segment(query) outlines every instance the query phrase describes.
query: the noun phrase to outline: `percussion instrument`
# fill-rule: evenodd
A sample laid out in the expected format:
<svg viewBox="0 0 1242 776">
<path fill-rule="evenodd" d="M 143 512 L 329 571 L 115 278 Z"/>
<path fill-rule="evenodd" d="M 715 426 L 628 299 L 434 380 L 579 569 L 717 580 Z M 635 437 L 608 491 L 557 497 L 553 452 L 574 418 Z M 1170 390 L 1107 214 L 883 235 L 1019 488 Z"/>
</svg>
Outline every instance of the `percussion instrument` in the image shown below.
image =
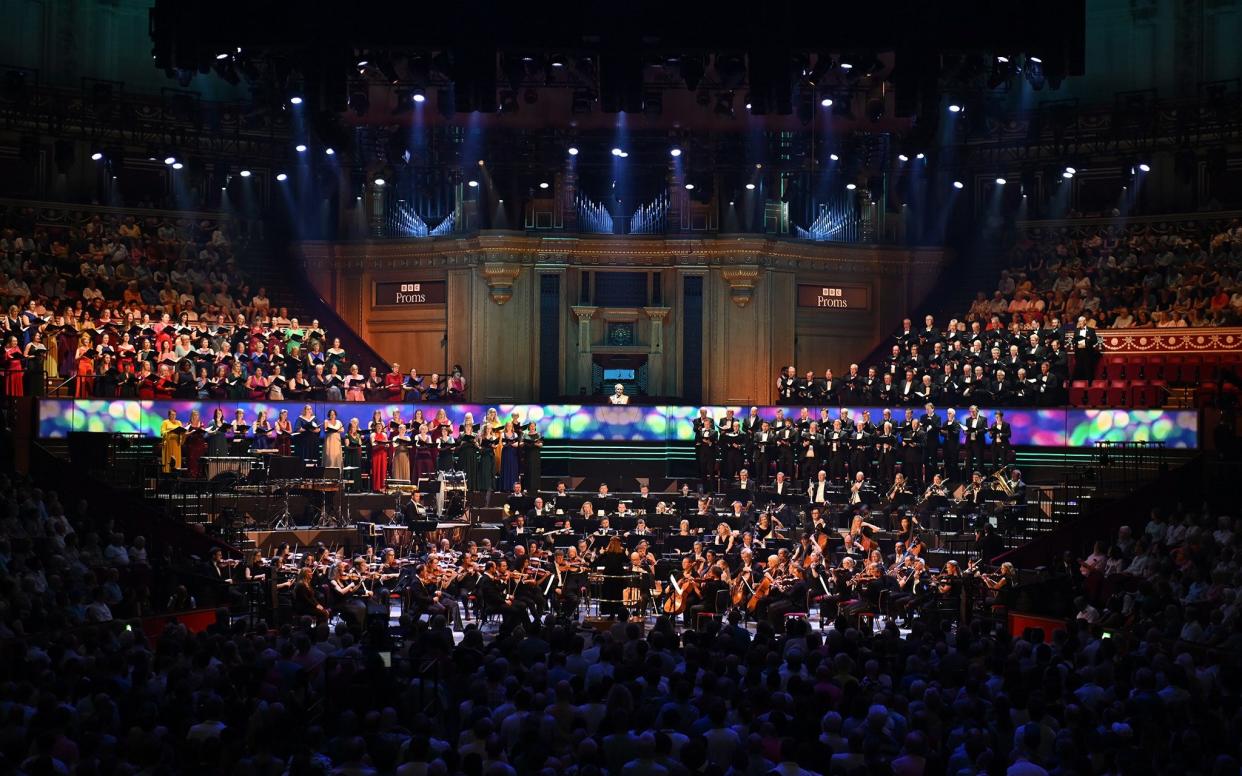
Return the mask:
<svg viewBox="0 0 1242 776">
<path fill-rule="evenodd" d="M 253 459 L 246 457 L 223 456 L 209 457 L 204 456 L 201 460 L 204 462 L 207 479 L 213 479 L 219 474 L 225 472 L 234 473 L 244 478 L 249 476 Z"/>
</svg>

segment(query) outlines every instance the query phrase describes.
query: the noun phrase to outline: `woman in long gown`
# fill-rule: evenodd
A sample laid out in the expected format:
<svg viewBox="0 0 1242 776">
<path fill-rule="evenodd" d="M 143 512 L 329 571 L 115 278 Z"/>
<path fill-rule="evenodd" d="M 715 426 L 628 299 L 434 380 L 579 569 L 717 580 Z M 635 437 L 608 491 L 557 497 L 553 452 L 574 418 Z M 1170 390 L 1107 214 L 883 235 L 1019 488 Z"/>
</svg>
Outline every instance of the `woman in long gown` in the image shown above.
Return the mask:
<svg viewBox="0 0 1242 776">
<path fill-rule="evenodd" d="M 485 417 L 484 425 L 492 428 L 497 439 L 497 443 L 493 449 L 494 459 L 494 465 L 493 476 L 501 474 L 501 454 L 503 446 L 500 442 L 504 424 L 500 422 L 496 408 L 489 408 Z"/>
<path fill-rule="evenodd" d="M 295 422 L 295 430 L 298 434 L 297 439 L 297 456 L 305 461 L 313 461 L 317 459 L 320 426 L 310 404 L 305 404 L 302 413 Z"/>
<path fill-rule="evenodd" d="M 349 483 L 349 492 L 357 492 L 361 477 L 361 465 L 363 437 L 359 427 L 359 422 L 357 418 L 352 418 L 342 439 L 343 455 L 344 477 Z"/>
<path fill-rule="evenodd" d="M 252 434 L 251 451 L 258 451 L 271 449 L 272 445 L 271 435 L 272 431 L 272 426 L 268 419 L 268 415 L 266 410 L 260 410 L 256 420 L 252 427 Z"/>
<path fill-rule="evenodd" d="M 533 492 L 539 489 L 541 481 L 541 449 L 544 443 L 543 439 L 538 430 L 536 423 L 532 421 L 528 424 L 526 433 L 522 436 L 523 470 L 524 479 L 527 489 Z"/>
<path fill-rule="evenodd" d="M 6 395 L 10 397 L 20 397 L 24 395 L 25 361 L 25 355 L 20 347 L 16 336 L 9 336 L 4 351 L 4 358 L 6 370 Z"/>
<path fill-rule="evenodd" d="M 431 476 L 435 470 L 435 455 L 434 451 L 435 441 L 431 436 L 425 422 L 417 427 L 417 435 L 414 441 L 414 458 L 413 469 L 415 478 Z"/>
<path fill-rule="evenodd" d="M 212 457 L 227 457 L 229 453 L 229 441 L 227 435 L 230 425 L 225 421 L 223 409 L 217 407 L 213 414 L 213 418 L 206 431 L 207 445 L 207 456 Z"/>
<path fill-rule="evenodd" d="M 77 379 L 75 385 L 75 398 L 89 398 L 93 395 L 94 375 L 94 351 L 91 346 L 91 340 L 89 334 L 83 334 L 80 339 L 80 343 L 75 353 L 76 371 Z"/>
<path fill-rule="evenodd" d="M 385 492 L 388 475 L 389 449 L 390 443 L 385 429 L 381 424 L 371 433 L 370 462 L 371 488 L 373 492 Z"/>
<path fill-rule="evenodd" d="M 323 444 L 322 458 L 325 469 L 340 469 L 343 465 L 342 442 L 341 436 L 344 426 L 338 418 L 336 409 L 329 409 L 326 420 L 323 425 L 325 434 Z"/>
<path fill-rule="evenodd" d="M 512 421 L 505 425 L 501 440 L 502 453 L 501 484 L 501 491 L 507 493 L 512 490 L 514 483 L 518 482 L 520 477 L 520 457 L 519 453 L 521 438 Z"/>
<path fill-rule="evenodd" d="M 495 451 L 499 444 L 499 440 L 493 427 L 485 424 L 482 428 L 482 435 L 479 439 L 480 450 L 478 464 L 477 477 L 480 490 L 487 492 L 494 490 L 495 486 L 495 473 L 493 463 L 496 456 Z"/>
<path fill-rule="evenodd" d="M 167 473 L 172 473 L 181 468 L 182 456 L 182 442 L 184 435 L 180 430 L 184 428 L 177 418 L 176 410 L 169 410 L 166 420 L 161 423 L 160 434 L 162 439 L 161 460 L 163 470 Z"/>
<path fill-rule="evenodd" d="M 410 482 L 411 478 L 410 436 L 406 424 L 400 423 L 396 433 L 392 438 L 392 450 L 389 476 L 392 480 Z"/>
<path fill-rule="evenodd" d="M 278 455 L 283 456 L 289 456 L 292 452 L 292 439 L 291 435 L 293 430 L 292 424 L 288 417 L 288 411 L 285 409 L 280 409 L 275 425 L 275 439 Z"/>
<path fill-rule="evenodd" d="M 467 480 L 467 488 L 471 491 L 481 490 L 478 468 L 479 455 L 478 438 L 471 413 L 466 413 L 461 426 L 458 441 L 458 460 L 460 469 L 465 473 Z"/>
<path fill-rule="evenodd" d="M 203 475 L 201 460 L 207 448 L 204 428 L 200 412 L 197 410 L 193 410 L 190 417 L 187 434 L 183 445 L 183 449 L 188 476 L 192 478 L 199 478 Z"/>
</svg>

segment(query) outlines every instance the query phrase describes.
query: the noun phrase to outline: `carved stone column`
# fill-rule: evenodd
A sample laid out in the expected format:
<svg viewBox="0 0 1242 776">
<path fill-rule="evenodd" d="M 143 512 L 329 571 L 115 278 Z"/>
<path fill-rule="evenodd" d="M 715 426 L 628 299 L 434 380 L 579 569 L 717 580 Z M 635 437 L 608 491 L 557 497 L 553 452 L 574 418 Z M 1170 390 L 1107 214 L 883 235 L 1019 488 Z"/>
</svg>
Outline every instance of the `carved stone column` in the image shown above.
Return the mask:
<svg viewBox="0 0 1242 776">
<path fill-rule="evenodd" d="M 752 298 L 755 286 L 760 276 L 761 268 L 757 265 L 736 265 L 721 268 L 721 274 L 724 280 L 730 285 L 730 297 L 734 304 L 740 307 L 744 307 L 748 305 Z"/>
<path fill-rule="evenodd" d="M 645 307 L 641 309 L 651 322 L 651 332 L 648 362 L 648 392 L 653 395 L 660 396 L 670 395 L 665 385 L 664 330 L 664 323 L 670 312 L 670 307 Z"/>
<path fill-rule="evenodd" d="M 520 273 L 520 265 L 501 262 L 487 262 L 482 265 L 482 273 L 489 289 L 489 296 L 496 305 L 503 305 L 513 297 L 513 282 Z"/>
<path fill-rule="evenodd" d="M 571 310 L 578 319 L 577 358 L 578 385 L 580 390 L 584 388 L 589 394 L 592 388 L 591 335 L 591 322 L 595 313 L 600 308 L 593 306 L 572 306 Z"/>
</svg>

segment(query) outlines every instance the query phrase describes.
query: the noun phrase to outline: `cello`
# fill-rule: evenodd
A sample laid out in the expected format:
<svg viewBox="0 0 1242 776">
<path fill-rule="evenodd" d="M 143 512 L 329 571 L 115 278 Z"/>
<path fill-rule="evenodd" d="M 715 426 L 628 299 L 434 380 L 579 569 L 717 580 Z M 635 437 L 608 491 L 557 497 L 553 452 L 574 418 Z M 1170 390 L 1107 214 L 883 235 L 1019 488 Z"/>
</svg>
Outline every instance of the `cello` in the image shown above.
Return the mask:
<svg viewBox="0 0 1242 776">
<path fill-rule="evenodd" d="M 690 592 L 698 590 L 698 581 L 690 576 L 685 577 L 679 582 L 670 573 L 670 591 L 663 604 L 663 611 L 670 615 L 684 614 L 688 606 Z"/>
<path fill-rule="evenodd" d="M 746 605 L 747 612 L 754 614 L 760 602 L 769 595 L 772 585 L 772 578 L 769 573 L 765 572 L 763 580 L 755 588 L 749 600 Z"/>
</svg>

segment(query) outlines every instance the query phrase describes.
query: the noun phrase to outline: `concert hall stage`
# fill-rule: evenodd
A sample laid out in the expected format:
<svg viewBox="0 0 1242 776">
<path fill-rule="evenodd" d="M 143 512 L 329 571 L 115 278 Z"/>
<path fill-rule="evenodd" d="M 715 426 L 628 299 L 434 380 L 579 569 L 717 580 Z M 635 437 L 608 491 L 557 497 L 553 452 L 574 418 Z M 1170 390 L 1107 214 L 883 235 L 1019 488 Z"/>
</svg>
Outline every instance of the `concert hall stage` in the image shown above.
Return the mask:
<svg viewBox="0 0 1242 776">
<path fill-rule="evenodd" d="M 426 404 L 355 402 L 310 402 L 317 417 L 323 419 L 331 408 L 346 422 L 356 417 L 364 427 L 377 409 L 387 420 L 396 409 L 407 420 L 420 408 L 430 420 L 442 409 L 456 426 L 468 412 L 479 424 L 493 407 L 502 421 L 515 416 L 526 422 L 534 421 L 547 442 L 600 443 L 642 442 L 649 444 L 687 443 L 694 439 L 693 422 L 702 408 L 718 420 L 731 408 L 739 419 L 748 414 L 749 406 L 642 405 Z M 1016 447 L 1088 447 L 1098 441 L 1163 442 L 1166 448 L 1193 449 L 1199 447 L 1199 416 L 1196 410 L 1159 410 L 1030 408 L 1005 408 L 1005 417 L 1012 427 L 1012 444 Z M 215 410 L 222 409 L 229 420 L 239 408 L 252 423 L 262 409 L 274 420 L 282 408 L 293 418 L 300 414 L 303 402 L 184 400 L 128 400 L 44 399 L 39 402 L 38 438 L 59 438 L 76 431 L 123 433 L 155 437 L 169 410 L 175 410 L 182 423 L 188 421 L 192 410 L 198 410 L 206 422 Z M 759 407 L 760 417 L 771 419 L 780 411 L 788 418 L 797 419 L 802 407 Z M 883 407 L 849 406 L 850 414 L 857 418 L 869 410 L 873 422 L 879 423 Z M 894 419 L 900 423 L 905 408 L 890 408 Z M 959 421 L 967 416 L 966 406 L 955 406 Z M 818 418 L 821 407 L 808 407 L 812 418 Z M 990 420 L 993 408 L 980 408 L 980 413 Z M 828 407 L 830 417 L 837 417 L 838 407 Z M 946 408 L 936 408 L 943 419 Z"/>
</svg>

